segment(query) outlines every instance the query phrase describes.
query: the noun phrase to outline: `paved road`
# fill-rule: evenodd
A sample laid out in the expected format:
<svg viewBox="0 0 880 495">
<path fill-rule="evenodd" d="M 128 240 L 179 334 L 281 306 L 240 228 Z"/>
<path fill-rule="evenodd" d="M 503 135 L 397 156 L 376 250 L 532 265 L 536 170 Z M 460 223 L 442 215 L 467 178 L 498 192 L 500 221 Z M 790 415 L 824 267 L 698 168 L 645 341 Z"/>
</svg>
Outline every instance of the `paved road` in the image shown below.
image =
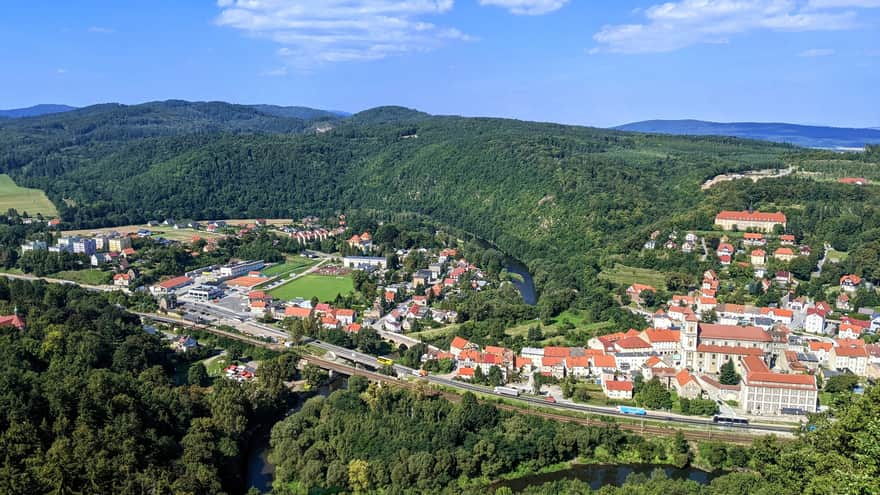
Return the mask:
<svg viewBox="0 0 880 495">
<path fill-rule="evenodd" d="M 102 291 L 122 290 L 121 287 L 103 285 L 99 286 L 84 284 L 66 280 L 29 275 L 6 273 L 0 273 L 0 276 L 12 279 L 35 281 L 40 280 L 49 283 L 53 283 L 67 285 L 75 285 L 89 290 Z"/>
</svg>

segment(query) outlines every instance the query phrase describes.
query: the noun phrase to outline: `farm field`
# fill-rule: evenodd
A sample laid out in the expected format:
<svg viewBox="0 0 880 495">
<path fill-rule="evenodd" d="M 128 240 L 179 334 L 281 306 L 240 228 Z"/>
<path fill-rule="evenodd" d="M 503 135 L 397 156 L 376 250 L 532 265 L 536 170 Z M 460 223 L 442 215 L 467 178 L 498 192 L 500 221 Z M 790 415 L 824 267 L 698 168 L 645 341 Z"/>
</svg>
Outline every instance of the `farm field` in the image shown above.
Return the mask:
<svg viewBox="0 0 880 495">
<path fill-rule="evenodd" d="M 615 284 L 623 287 L 627 287 L 634 283 L 638 283 L 650 285 L 658 289 L 665 288 L 665 277 L 663 273 L 655 270 L 629 267 L 618 263 L 611 269 L 602 271 L 599 276 Z"/>
<path fill-rule="evenodd" d="M 332 276 L 314 275 L 310 274 L 294 280 L 269 291 L 272 296 L 284 300 L 290 300 L 298 297 L 308 299 L 315 297 L 322 301 L 330 301 L 336 298 L 337 294 L 347 294 L 354 290 L 353 282 L 350 276 Z"/>
<path fill-rule="evenodd" d="M 31 215 L 41 214 L 45 216 L 56 216 L 58 211 L 42 190 L 25 188 L 17 186 L 9 176 L 5 174 L 0 174 L 0 211 L 5 212 L 10 208 L 14 208 L 20 213 L 26 212 Z"/>
</svg>

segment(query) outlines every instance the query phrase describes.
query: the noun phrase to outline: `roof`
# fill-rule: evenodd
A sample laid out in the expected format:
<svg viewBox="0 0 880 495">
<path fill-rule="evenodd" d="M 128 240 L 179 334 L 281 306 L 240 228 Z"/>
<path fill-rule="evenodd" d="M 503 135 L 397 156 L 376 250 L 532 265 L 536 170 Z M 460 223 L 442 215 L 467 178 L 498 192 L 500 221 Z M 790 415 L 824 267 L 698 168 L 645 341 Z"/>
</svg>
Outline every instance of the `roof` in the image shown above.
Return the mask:
<svg viewBox="0 0 880 495">
<path fill-rule="evenodd" d="M 847 341 L 839 340 L 838 342 L 839 346 L 833 348 L 833 352 L 838 356 L 851 358 L 868 357 L 868 352 L 863 343 L 861 345 L 853 343 L 851 340 Z M 841 342 L 847 342 L 842 345 Z"/>
<path fill-rule="evenodd" d="M 626 290 L 638 294 L 646 290 L 652 292 L 656 292 L 656 288 L 652 286 L 638 283 L 634 283 Z"/>
<path fill-rule="evenodd" d="M 768 342 L 772 341 L 771 336 L 765 331 L 759 327 L 751 326 L 741 326 L 699 323 L 700 338 L 725 339 L 764 342 Z"/>
<path fill-rule="evenodd" d="M 158 286 L 165 289 L 172 289 L 183 286 L 189 284 L 194 281 L 188 277 L 184 276 L 179 276 L 159 283 Z"/>
<path fill-rule="evenodd" d="M 676 379 L 679 385 L 680 386 L 684 386 L 691 382 L 697 383 L 695 379 L 690 373 L 687 369 L 683 369 L 676 375 Z"/>
<path fill-rule="evenodd" d="M 778 248 L 774 251 L 774 255 L 794 255 L 794 252 L 789 248 L 785 247 L 782 247 Z"/>
<path fill-rule="evenodd" d="M 452 347 L 460 349 L 464 349 L 470 342 L 462 337 L 456 336 L 451 342 L 450 346 L 452 349 Z"/>
<path fill-rule="evenodd" d="M 782 212 L 769 213 L 742 211 L 733 211 L 723 210 L 716 215 L 716 220 L 727 220 L 753 222 L 763 222 L 786 223 L 786 216 Z"/>
<path fill-rule="evenodd" d="M 585 355 L 583 356 L 577 356 L 571 357 L 566 359 L 566 363 L 567 367 L 572 368 L 589 368 L 590 355 Z"/>
<path fill-rule="evenodd" d="M 645 335 L 650 343 L 667 342 L 678 342 L 680 339 L 680 333 L 678 330 L 658 329 L 648 328 L 650 329 L 645 330 Z"/>
<path fill-rule="evenodd" d="M 25 322 L 23 318 L 16 314 L 11 315 L 0 316 L 0 326 L 12 326 L 17 328 L 21 330 L 25 328 Z"/>
<path fill-rule="evenodd" d="M 267 298 L 267 294 L 263 291 L 250 291 L 248 295 L 249 300 L 250 299 L 263 299 Z"/>
<path fill-rule="evenodd" d="M 784 374 L 768 372 L 757 372 L 747 374 L 746 380 L 750 385 L 756 382 L 763 382 L 772 384 L 787 385 L 810 385 L 815 389 L 816 385 L 815 377 L 803 374 Z"/>
<path fill-rule="evenodd" d="M 847 332 L 847 331 L 857 335 L 861 334 L 863 330 L 861 327 L 848 323 L 842 323 L 839 328 L 839 333 Z"/>
<path fill-rule="evenodd" d="M 795 240 L 795 236 L 792 234 L 782 234 L 784 235 L 780 235 L 780 240 L 785 241 L 793 241 Z"/>
<path fill-rule="evenodd" d="M 307 318 L 311 316 L 312 312 L 311 308 L 305 308 L 294 306 L 289 306 L 285 308 L 285 317 L 303 318 Z"/>
<path fill-rule="evenodd" d="M 598 355 L 592 357 L 593 366 L 599 368 L 616 368 L 616 360 L 614 356 L 608 355 Z"/>
<path fill-rule="evenodd" d="M 559 357 L 561 358 L 568 357 L 571 355 L 571 347 L 562 347 L 550 346 L 544 348 L 544 357 Z"/>
<path fill-rule="evenodd" d="M 762 249 L 756 249 L 751 252 L 751 256 L 765 256 L 766 254 L 766 252 Z"/>
<path fill-rule="evenodd" d="M 458 371 L 458 375 L 461 376 L 473 376 L 475 371 L 474 368 L 459 368 Z"/>
<path fill-rule="evenodd" d="M 633 382 L 627 381 L 621 381 L 614 380 L 610 381 L 603 381 L 603 387 L 611 391 L 633 391 Z"/>
<path fill-rule="evenodd" d="M 244 276 L 233 279 L 226 282 L 227 285 L 234 286 L 245 287 L 249 288 L 258 285 L 270 279 L 263 277 L 253 276 L 247 275 L 249 276 Z"/>
<path fill-rule="evenodd" d="M 845 275 L 840 278 L 840 285 L 848 284 L 853 285 L 860 285 L 862 280 L 860 276 L 852 274 L 848 274 L 850 275 Z"/>
<path fill-rule="evenodd" d="M 341 317 L 339 316 L 348 317 L 353 317 L 355 313 L 356 312 L 352 309 L 337 309 L 334 313 L 336 317 Z"/>
<path fill-rule="evenodd" d="M 744 366 L 748 372 L 770 372 L 769 368 L 766 364 L 760 357 L 756 356 L 746 356 L 742 361 Z"/>
<path fill-rule="evenodd" d="M 484 352 L 489 353 L 487 354 L 502 355 L 511 351 L 503 347 L 487 345 L 484 349 Z"/>
<path fill-rule="evenodd" d="M 763 239 L 763 234 L 759 233 L 748 232 L 744 233 L 744 239 L 754 240 Z"/>
<path fill-rule="evenodd" d="M 621 348 L 626 349 L 636 349 L 649 348 L 650 344 L 638 337 L 626 337 L 615 342 L 615 345 Z"/>
<path fill-rule="evenodd" d="M 321 321 L 322 325 L 326 325 L 337 326 L 339 323 L 337 319 L 331 316 L 325 316 L 320 319 L 322 320 Z"/>
<path fill-rule="evenodd" d="M 545 355 L 541 360 L 542 366 L 556 366 L 562 364 L 566 359 L 562 357 L 549 357 Z"/>
<path fill-rule="evenodd" d="M 831 342 L 810 341 L 808 345 L 810 350 L 815 352 L 820 350 L 829 351 L 832 349 L 833 345 Z"/>
<path fill-rule="evenodd" d="M 788 318 L 792 318 L 795 313 L 791 310 L 777 308 L 761 307 L 761 314 L 766 315 L 770 315 L 778 317 Z"/>
<path fill-rule="evenodd" d="M 515 363 L 515 367 L 519 369 L 525 366 L 531 365 L 532 362 L 531 359 L 517 356 L 514 361 Z"/>
<path fill-rule="evenodd" d="M 697 345 L 697 352 L 717 353 L 735 355 L 745 355 L 762 356 L 763 352 L 761 349 L 738 346 L 725 346 L 702 344 Z"/>
<path fill-rule="evenodd" d="M 250 302 L 251 309 L 252 308 L 264 308 L 268 305 L 265 301 L 261 300 L 255 300 Z"/>
<path fill-rule="evenodd" d="M 658 364 L 662 364 L 663 363 L 662 359 L 657 356 L 652 356 L 646 360 L 644 364 L 645 366 L 649 367 L 653 367 Z"/>
</svg>

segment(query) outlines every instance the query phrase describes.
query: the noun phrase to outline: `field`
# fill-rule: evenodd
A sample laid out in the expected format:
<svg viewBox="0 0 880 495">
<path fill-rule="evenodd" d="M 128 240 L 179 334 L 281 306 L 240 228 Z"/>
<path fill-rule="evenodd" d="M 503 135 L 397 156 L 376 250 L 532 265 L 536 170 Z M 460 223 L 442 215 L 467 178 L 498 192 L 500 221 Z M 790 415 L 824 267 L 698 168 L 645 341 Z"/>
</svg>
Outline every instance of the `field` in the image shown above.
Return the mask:
<svg viewBox="0 0 880 495">
<path fill-rule="evenodd" d="M 12 207 L 20 213 L 26 212 L 30 215 L 35 215 L 39 213 L 45 216 L 57 216 L 57 211 L 54 205 L 47 197 L 44 192 L 37 189 L 30 189 L 17 186 L 7 174 L 0 174 L 0 212 L 5 212 Z"/>
<path fill-rule="evenodd" d="M 54 278 L 66 280 L 88 285 L 104 285 L 112 283 L 111 273 L 95 269 L 88 269 L 84 270 L 74 270 L 58 272 L 49 276 L 49 278 Z"/>
<path fill-rule="evenodd" d="M 300 272 L 311 267 L 316 263 L 315 260 L 301 257 L 297 257 L 283 263 L 277 264 L 262 270 L 262 273 L 270 277 L 285 276 L 293 272 Z"/>
<path fill-rule="evenodd" d="M 294 280 L 269 291 L 270 294 L 282 300 L 290 300 L 298 297 L 308 299 L 315 297 L 322 301 L 331 301 L 339 294 L 347 294 L 354 290 L 353 283 L 351 277 L 335 277 L 315 275 L 310 274 Z"/>
<path fill-rule="evenodd" d="M 833 249 L 829 249 L 827 253 L 827 261 L 835 263 L 845 261 L 848 256 L 847 252 L 838 251 Z"/>
<path fill-rule="evenodd" d="M 658 289 L 665 288 L 665 278 L 663 273 L 655 270 L 629 267 L 621 264 L 615 264 L 613 268 L 608 270 L 603 270 L 600 277 L 622 287 L 627 287 L 634 283 L 638 283 L 650 285 Z"/>
</svg>

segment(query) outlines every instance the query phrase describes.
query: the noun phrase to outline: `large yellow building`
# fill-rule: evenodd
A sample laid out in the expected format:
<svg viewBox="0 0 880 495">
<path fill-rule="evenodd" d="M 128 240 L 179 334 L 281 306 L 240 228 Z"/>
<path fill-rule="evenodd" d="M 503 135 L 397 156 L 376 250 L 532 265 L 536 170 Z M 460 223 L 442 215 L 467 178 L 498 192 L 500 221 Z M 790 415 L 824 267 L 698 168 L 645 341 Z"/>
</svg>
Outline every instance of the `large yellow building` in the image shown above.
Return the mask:
<svg viewBox="0 0 880 495">
<path fill-rule="evenodd" d="M 771 213 L 767 213 L 744 211 L 720 211 L 715 219 L 715 225 L 720 227 L 724 230 L 736 230 L 743 231 L 753 229 L 765 232 L 772 233 L 776 225 L 780 225 L 785 229 L 787 222 L 785 214 L 781 212 Z"/>
</svg>

